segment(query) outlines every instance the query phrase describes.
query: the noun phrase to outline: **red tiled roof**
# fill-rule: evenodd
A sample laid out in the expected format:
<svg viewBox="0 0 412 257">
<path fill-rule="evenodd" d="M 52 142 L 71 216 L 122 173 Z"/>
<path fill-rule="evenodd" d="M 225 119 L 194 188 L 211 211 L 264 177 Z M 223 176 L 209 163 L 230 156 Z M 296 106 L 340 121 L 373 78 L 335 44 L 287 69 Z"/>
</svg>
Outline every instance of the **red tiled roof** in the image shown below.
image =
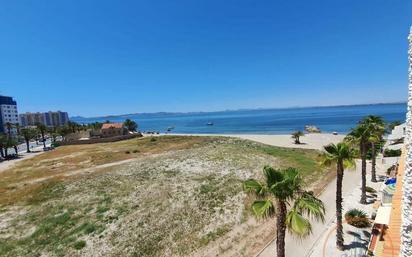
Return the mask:
<svg viewBox="0 0 412 257">
<path fill-rule="evenodd" d="M 103 124 L 101 129 L 105 129 L 116 128 L 123 128 L 123 124 L 121 123 L 107 123 Z"/>
</svg>

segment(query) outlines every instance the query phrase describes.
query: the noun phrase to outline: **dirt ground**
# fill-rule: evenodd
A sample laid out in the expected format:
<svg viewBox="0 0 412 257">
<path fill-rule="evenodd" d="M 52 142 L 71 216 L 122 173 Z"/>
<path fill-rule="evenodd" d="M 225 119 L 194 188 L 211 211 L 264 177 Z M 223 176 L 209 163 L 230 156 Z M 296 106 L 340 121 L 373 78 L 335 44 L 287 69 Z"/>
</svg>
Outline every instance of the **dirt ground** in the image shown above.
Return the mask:
<svg viewBox="0 0 412 257">
<path fill-rule="evenodd" d="M 273 238 L 275 225 L 272 220 L 257 220 L 252 216 L 249 207 L 253 199 L 242 191 L 242 182 L 249 177 L 261 178 L 261 171 L 265 164 L 277 167 L 295 167 L 300 169 L 310 188 L 320 190 L 325 181 L 317 179 L 330 173 L 318 166 L 317 159 L 319 152 L 312 150 L 290 149 L 275 147 L 240 139 L 219 137 L 163 136 L 165 137 L 134 139 L 115 143 L 74 146 L 65 146 L 20 162 L 11 168 L 0 173 L 0 256 L 40 255 L 47 256 L 231 256 L 251 256 Z"/>
</svg>

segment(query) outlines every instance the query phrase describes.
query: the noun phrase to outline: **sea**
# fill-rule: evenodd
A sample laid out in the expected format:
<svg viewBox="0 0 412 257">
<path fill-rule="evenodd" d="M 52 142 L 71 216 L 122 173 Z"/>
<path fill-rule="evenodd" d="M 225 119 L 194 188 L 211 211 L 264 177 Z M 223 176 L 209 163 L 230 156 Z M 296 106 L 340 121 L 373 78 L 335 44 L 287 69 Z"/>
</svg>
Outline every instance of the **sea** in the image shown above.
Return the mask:
<svg viewBox="0 0 412 257">
<path fill-rule="evenodd" d="M 346 134 L 364 117 L 368 115 L 376 115 L 380 116 L 387 122 L 399 121 L 404 122 L 406 118 L 406 113 L 407 107 L 406 103 L 394 103 L 390 104 L 377 104 L 361 105 L 318 107 L 290 108 L 243 110 L 211 112 L 173 113 L 143 113 L 89 118 L 79 117 L 72 117 L 71 119 L 79 123 L 106 122 L 104 121 L 117 122 L 122 122 L 126 119 L 130 119 L 137 122 L 140 131 L 151 131 L 163 133 L 167 132 L 171 133 L 194 134 L 289 134 L 294 131 L 300 130 L 304 130 L 305 125 L 312 125 L 317 127 L 323 132 L 327 133 L 336 132 L 342 134 Z"/>
</svg>

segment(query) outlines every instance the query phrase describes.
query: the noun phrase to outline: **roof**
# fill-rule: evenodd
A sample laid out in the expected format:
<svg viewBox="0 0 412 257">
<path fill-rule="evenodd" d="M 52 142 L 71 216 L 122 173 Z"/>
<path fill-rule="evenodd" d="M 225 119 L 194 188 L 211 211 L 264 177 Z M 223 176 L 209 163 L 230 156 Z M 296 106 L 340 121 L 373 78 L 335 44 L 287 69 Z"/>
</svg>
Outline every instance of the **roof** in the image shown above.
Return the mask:
<svg viewBox="0 0 412 257">
<path fill-rule="evenodd" d="M 123 123 L 106 123 L 104 124 L 103 124 L 101 129 L 119 128 L 123 128 L 124 127 Z"/>
<path fill-rule="evenodd" d="M 378 208 L 375 220 L 374 222 L 377 224 L 381 224 L 388 225 L 389 223 L 390 216 L 392 207 L 391 206 L 387 207 L 382 206 Z"/>
</svg>

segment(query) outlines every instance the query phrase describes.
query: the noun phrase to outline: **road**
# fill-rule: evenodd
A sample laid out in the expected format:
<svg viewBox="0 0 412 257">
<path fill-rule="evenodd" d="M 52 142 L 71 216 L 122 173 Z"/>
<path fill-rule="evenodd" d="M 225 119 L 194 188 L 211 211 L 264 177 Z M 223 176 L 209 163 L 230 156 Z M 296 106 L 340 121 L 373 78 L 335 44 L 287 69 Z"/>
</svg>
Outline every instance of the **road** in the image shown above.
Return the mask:
<svg viewBox="0 0 412 257">
<path fill-rule="evenodd" d="M 37 145 L 35 141 L 31 141 L 29 145 L 30 149 L 34 149 L 39 147 L 41 148 L 43 147 L 43 143 L 39 141 Z M 18 145 L 18 152 L 19 154 L 24 153 L 27 151 L 26 143 L 23 143 Z M 12 154 L 15 153 L 14 150 L 14 148 L 9 148 L 7 152 Z M 51 144 L 51 139 L 47 139 L 46 142 L 46 146 L 50 146 Z"/>
</svg>

